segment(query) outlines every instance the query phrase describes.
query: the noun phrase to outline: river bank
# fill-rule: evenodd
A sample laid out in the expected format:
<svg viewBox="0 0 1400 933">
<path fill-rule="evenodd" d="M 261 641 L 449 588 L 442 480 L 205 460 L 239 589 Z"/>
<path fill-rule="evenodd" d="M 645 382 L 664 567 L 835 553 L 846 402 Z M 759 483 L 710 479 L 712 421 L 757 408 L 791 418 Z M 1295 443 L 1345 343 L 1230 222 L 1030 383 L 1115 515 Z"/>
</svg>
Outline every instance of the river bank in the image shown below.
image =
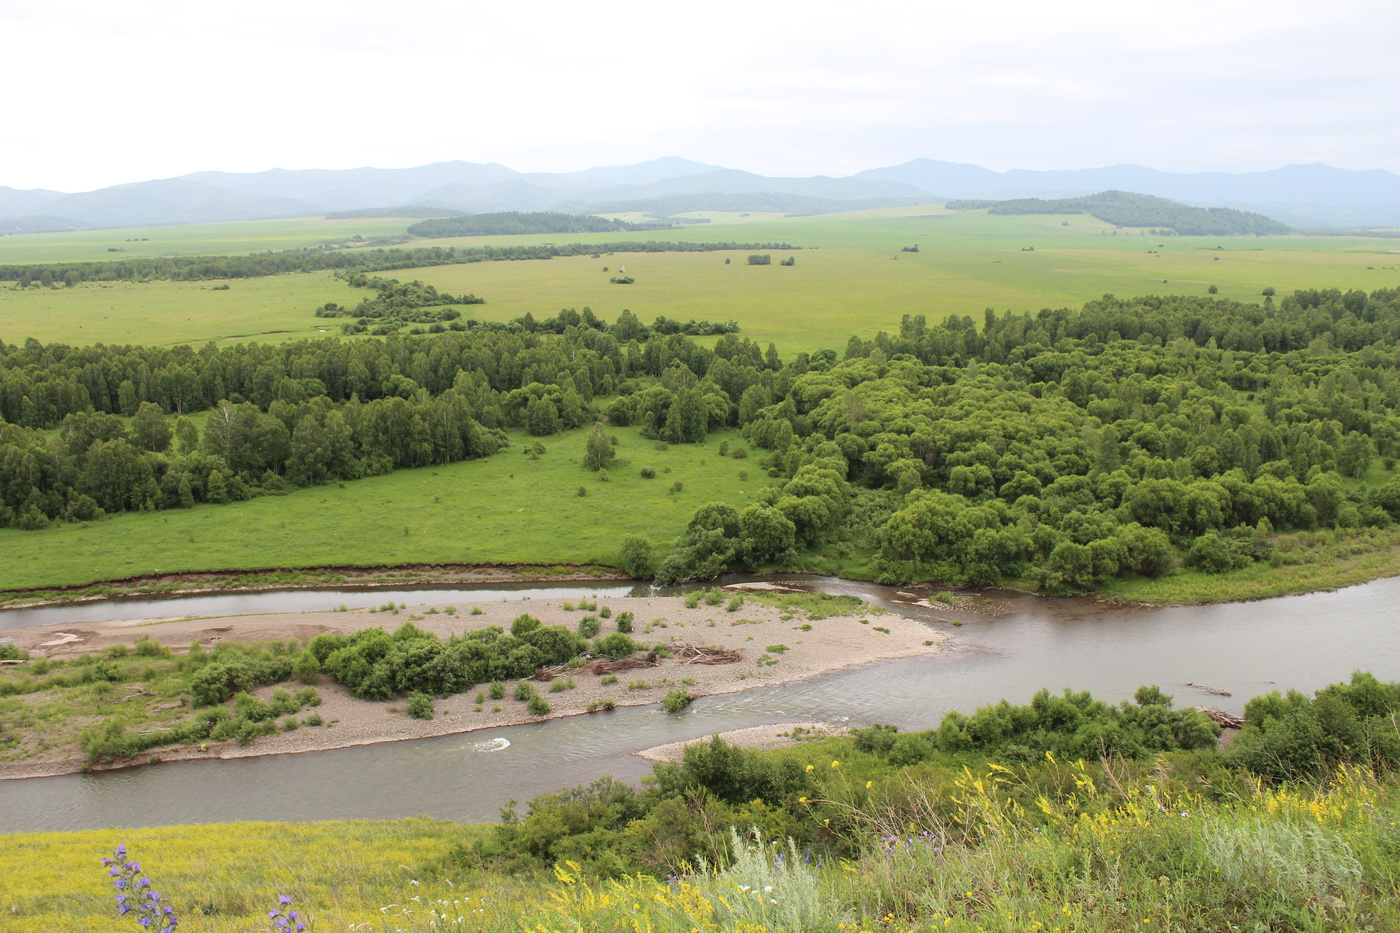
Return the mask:
<svg viewBox="0 0 1400 933">
<path fill-rule="evenodd" d="M 611 566 L 599 564 L 451 563 L 409 563 L 396 565 L 328 566 L 196 571 L 140 576 L 61 587 L 0 591 L 0 610 L 28 608 L 126 598 L 194 596 L 203 594 L 339 588 L 383 589 L 424 586 L 490 585 L 504 583 L 612 582 L 645 584 Z M 1183 569 L 1157 578 L 1110 579 L 1098 590 L 1082 594 L 1102 601 L 1155 606 L 1209 605 L 1330 591 L 1393 576 L 1400 567 L 1400 529 L 1354 531 L 1313 531 L 1278 537 L 1282 556 L 1277 563 L 1260 563 L 1227 573 L 1213 574 Z M 871 582 L 872 576 L 852 572 L 850 567 L 782 567 L 781 573 L 842 576 L 855 582 Z M 958 588 L 954 584 L 937 581 L 901 584 L 926 591 Z M 1011 585 L 1034 592 L 1034 580 L 1023 580 Z"/>
<path fill-rule="evenodd" d="M 307 589 L 352 587 L 370 589 L 399 588 L 412 585 L 441 586 L 536 582 L 584 582 L 625 581 L 631 579 L 610 566 L 586 564 L 412 564 L 358 567 L 350 566 L 325 566 L 224 571 L 198 571 L 138 576 L 63 587 L 0 591 L 0 609 L 17 609 L 136 597 L 180 597 L 217 593 L 250 592 L 284 589 Z"/>
<path fill-rule="evenodd" d="M 546 624 L 577 628 L 581 618 L 609 608 L 611 619 L 600 619 L 604 634 L 613 630 L 622 611 L 634 614 L 633 637 L 642 644 L 666 646 L 675 657 L 645 661 L 612 675 L 573 673 L 534 685 L 551 706 L 546 716 L 535 715 L 511 695 L 491 700 L 484 687 L 435 702 L 433 720 L 409 718 L 404 698 L 380 703 L 355 699 L 324 677 L 317 685 L 322 701 L 314 711 L 325 724 L 276 733 L 242 747 L 231 742 L 151 750 L 162 761 L 276 755 L 473 732 L 588 713 L 607 716 L 606 708 L 655 704 L 675 689 L 695 697 L 741 692 L 812 678 L 855 665 L 936 652 L 944 637 L 922 623 L 870 607 L 852 614 L 810 619 L 803 610 L 765 604 L 760 597 L 726 593 L 717 605 L 701 601 L 691 609 L 678 597 L 456 603 L 419 607 L 413 612 L 369 609 L 208 618 L 146 619 L 15 629 L 5 633 L 35 658 L 71 658 L 120 645 L 131 646 L 142 635 L 178 652 L 195 642 L 209 648 L 224 640 L 245 643 L 294 639 L 303 643 L 321 632 L 347 633 L 376 626 L 391 630 L 408 621 L 443 638 L 493 625 L 507 628 L 515 617 L 526 612 Z M 76 743 L 77 731 L 97 719 L 71 716 L 60 725 L 70 736 L 45 751 L 23 740 L 0 756 L 0 779 L 72 774 L 89 766 Z M 719 664 L 685 656 L 687 647 L 713 649 L 734 660 Z M 14 698 L 34 705 L 33 718 L 44 719 L 41 707 L 57 699 L 48 691 Z M 150 762 L 150 754 L 113 765 L 128 766 Z M 273 687 L 255 691 L 267 700 Z M 159 702 L 136 695 L 127 701 Z"/>
</svg>

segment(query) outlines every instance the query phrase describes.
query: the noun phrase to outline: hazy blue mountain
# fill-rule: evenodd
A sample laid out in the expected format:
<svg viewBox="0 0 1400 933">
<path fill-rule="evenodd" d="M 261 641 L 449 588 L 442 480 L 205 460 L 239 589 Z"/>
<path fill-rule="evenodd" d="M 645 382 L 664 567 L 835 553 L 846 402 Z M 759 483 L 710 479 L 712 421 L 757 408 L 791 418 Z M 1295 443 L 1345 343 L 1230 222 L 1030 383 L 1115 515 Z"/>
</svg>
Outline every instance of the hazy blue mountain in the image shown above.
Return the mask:
<svg viewBox="0 0 1400 933">
<path fill-rule="evenodd" d="M 737 170 L 722 169 L 703 174 L 669 179 L 646 185 L 625 185 L 593 192 L 591 199 L 599 201 L 616 201 L 646 199 L 684 194 L 711 193 L 721 194 L 762 193 L 790 194 L 838 199 L 918 196 L 924 194 L 916 188 L 897 181 L 867 180 L 821 176 L 806 178 L 774 178 Z"/>
<path fill-rule="evenodd" d="M 15 217 L 0 217 L 0 236 L 25 233 L 41 233 L 58 232 L 85 229 L 83 225 L 71 220 L 47 215 L 27 215 Z"/>
<path fill-rule="evenodd" d="M 552 210 L 562 202 L 573 197 L 573 192 L 529 183 L 518 178 L 509 181 L 486 185 L 447 184 L 433 189 L 414 199 L 410 203 L 435 206 L 445 206 L 473 213 L 486 213 L 506 211 L 535 211 Z"/>
<path fill-rule="evenodd" d="M 335 204 L 339 210 L 348 202 L 357 207 L 386 206 L 414 201 L 433 189 L 452 184 L 477 186 L 493 184 L 518 178 L 520 174 L 496 163 L 481 164 L 453 161 L 402 169 L 361 168 L 342 170 L 293 170 L 277 169 L 249 174 L 206 172 L 183 176 L 183 180 L 204 184 L 250 196 L 292 198 L 316 205 Z"/>
<path fill-rule="evenodd" d="M 664 157 L 632 165 L 598 167 L 570 173 L 528 173 L 521 176 L 522 180 L 544 187 L 565 188 L 588 188 L 592 189 L 625 185 L 645 185 L 723 170 L 720 166 L 709 165 L 678 157 Z"/>
<path fill-rule="evenodd" d="M 67 195 L 45 204 L 45 213 L 71 220 L 88 227 L 108 227 L 226 221 L 292 216 L 312 211 L 305 202 L 286 198 L 250 196 L 182 179 L 167 179 L 116 186 L 86 193 Z"/>
<path fill-rule="evenodd" d="M 18 190 L 10 187 L 0 186 L 0 217 L 34 214 L 40 212 L 51 202 L 64 196 L 62 192 L 39 189 Z"/>
<path fill-rule="evenodd" d="M 1289 214 L 1288 222 L 1324 223 L 1329 208 L 1366 208 L 1361 214 L 1351 213 L 1349 223 L 1360 223 L 1359 216 L 1400 218 L 1400 176 L 1383 170 L 1355 171 L 1320 165 L 1291 165 L 1269 171 L 1237 174 L 1218 172 L 1179 174 L 1126 164 L 1092 169 L 1048 171 L 1018 170 L 996 172 L 972 165 L 918 159 L 900 165 L 860 172 L 854 178 L 906 183 L 938 197 L 1005 200 L 1030 197 L 1051 198 L 1079 197 L 1103 190 L 1118 190 L 1163 197 L 1198 206 L 1223 206 L 1256 211 L 1277 217 L 1280 210 Z"/>
<path fill-rule="evenodd" d="M 422 204 L 472 212 L 551 210 L 585 211 L 592 205 L 703 195 L 719 197 L 733 210 L 762 210 L 777 195 L 869 204 L 871 198 L 936 201 L 948 198 L 991 199 L 1076 197 L 1110 189 L 1160 196 L 1196 206 L 1228 207 L 1264 213 L 1291 225 L 1400 226 L 1400 177 L 1388 171 L 1348 171 L 1321 165 L 1292 165 L 1266 172 L 1178 174 L 1129 165 L 1067 171 L 994 171 L 974 165 L 918 159 L 900 165 L 868 170 L 848 177 L 780 178 L 712 166 L 679 157 L 666 157 L 631 165 L 597 167 L 569 173 L 522 173 L 495 163 L 443 162 L 403 169 L 294 170 L 276 169 L 255 173 L 201 172 L 176 178 L 121 185 L 79 194 L 0 187 L 0 232 L 242 220 Z"/>
</svg>

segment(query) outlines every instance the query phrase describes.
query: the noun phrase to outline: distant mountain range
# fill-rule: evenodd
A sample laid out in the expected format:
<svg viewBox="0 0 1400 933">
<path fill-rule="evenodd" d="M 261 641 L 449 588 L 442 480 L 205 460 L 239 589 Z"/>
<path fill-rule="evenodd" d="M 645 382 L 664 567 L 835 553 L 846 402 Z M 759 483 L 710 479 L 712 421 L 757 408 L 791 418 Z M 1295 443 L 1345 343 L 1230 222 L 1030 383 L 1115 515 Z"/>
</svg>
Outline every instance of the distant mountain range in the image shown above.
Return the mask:
<svg viewBox="0 0 1400 933">
<path fill-rule="evenodd" d="M 245 220 L 410 206 L 415 217 L 434 212 L 560 211 L 573 213 L 639 211 L 661 216 L 692 210 L 778 210 L 788 213 L 818 213 L 895 204 L 939 203 L 951 199 L 1074 198 L 1110 189 L 1164 197 L 1195 206 L 1235 208 L 1257 212 L 1294 226 L 1400 227 L 1400 176 L 1384 170 L 1354 171 L 1319 165 L 1291 165 L 1265 172 L 1180 174 L 1127 165 L 1067 171 L 994 171 L 974 165 L 922 159 L 843 177 L 768 177 L 669 156 L 635 165 L 599 167 L 571 173 L 521 173 L 495 163 L 445 162 L 405 169 L 273 170 L 257 173 L 202 172 L 175 178 L 127 184 L 81 193 L 0 187 L 0 234 L 44 231 Z"/>
</svg>

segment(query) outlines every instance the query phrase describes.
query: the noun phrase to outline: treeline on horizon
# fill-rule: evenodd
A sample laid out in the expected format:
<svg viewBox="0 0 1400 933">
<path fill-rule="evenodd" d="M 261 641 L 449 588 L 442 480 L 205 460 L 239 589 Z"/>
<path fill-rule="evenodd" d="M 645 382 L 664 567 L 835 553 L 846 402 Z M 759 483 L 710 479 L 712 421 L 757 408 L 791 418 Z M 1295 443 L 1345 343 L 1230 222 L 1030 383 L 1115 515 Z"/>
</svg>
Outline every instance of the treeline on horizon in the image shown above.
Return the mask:
<svg viewBox="0 0 1400 933">
<path fill-rule="evenodd" d="M 736 425 L 762 454 L 757 463 L 773 480 L 741 514 L 727 505 L 702 508 L 660 567 L 661 580 L 701 579 L 737 565 L 799 564 L 803 552 L 874 553 L 879 573 L 896 580 L 934 579 L 977 585 L 1031 576 L 1047 589 L 1083 589 L 1114 577 L 1167 574 L 1181 563 L 1213 573 L 1276 559 L 1275 532 L 1390 527 L 1400 515 L 1400 479 L 1358 485 L 1377 459 L 1390 471 L 1400 455 L 1399 290 L 1348 291 L 1299 291 L 1274 305 L 1174 296 L 1094 300 L 1081 309 L 986 316 L 981 328 L 963 316 L 934 325 L 907 315 L 899 332 L 789 359 L 729 333 L 707 348 L 684 336 L 649 333 L 627 312 L 611 325 L 567 311 L 539 331 L 485 331 L 346 342 L 329 339 L 270 346 L 175 348 L 0 345 L 0 517 L 23 528 L 114 511 L 172 507 L 214 498 L 220 484 L 228 498 L 492 453 L 515 428 L 537 437 L 607 419 L 667 442 L 702 442 L 714 428 Z M 214 407 L 204 437 L 164 415 Z"/>
<path fill-rule="evenodd" d="M 721 242 L 701 243 L 651 240 L 584 244 L 551 244 L 499 247 L 422 247 L 410 249 L 349 249 L 341 247 L 310 248 L 236 256 L 200 256 L 148 257 L 107 261 L 90 261 L 17 264 L 0 264 L 0 281 L 14 281 L 19 288 L 71 286 L 87 282 L 170 280 L 185 281 L 250 278 L 331 270 L 385 271 L 478 262 L 535 260 L 623 252 L 686 252 L 780 250 L 796 249 L 788 243 Z"/>
<path fill-rule="evenodd" d="M 1290 227 L 1261 214 L 1226 208 L 1194 208 L 1160 197 L 1111 190 L 1084 197 L 1053 200 L 1034 198 L 1006 200 L 952 200 L 945 205 L 952 210 L 988 209 L 989 213 L 1003 215 L 1085 213 L 1120 227 L 1166 228 L 1180 235 L 1200 236 L 1279 235 L 1291 233 Z"/>
<path fill-rule="evenodd" d="M 499 212 L 480 214 L 467 214 L 423 220 L 408 227 L 406 232 L 411 236 L 430 238 L 494 235 L 562 234 L 647 231 L 673 229 L 672 225 L 658 222 L 640 224 L 589 215 L 552 212 Z"/>
</svg>

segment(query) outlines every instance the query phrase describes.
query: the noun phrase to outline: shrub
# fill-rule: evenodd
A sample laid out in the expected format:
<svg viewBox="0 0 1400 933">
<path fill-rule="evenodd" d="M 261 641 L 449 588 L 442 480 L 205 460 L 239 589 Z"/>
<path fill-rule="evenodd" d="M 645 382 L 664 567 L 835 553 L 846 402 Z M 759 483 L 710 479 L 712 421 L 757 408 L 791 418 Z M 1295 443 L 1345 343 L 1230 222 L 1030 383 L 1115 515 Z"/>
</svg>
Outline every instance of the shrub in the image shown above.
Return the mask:
<svg viewBox="0 0 1400 933">
<path fill-rule="evenodd" d="M 653 479 L 657 476 L 655 468 L 650 467 L 643 467 L 640 471 L 640 476 L 645 479 Z"/>
<path fill-rule="evenodd" d="M 618 683 L 618 677 L 614 674 L 608 674 L 600 677 L 600 684 L 605 685 L 612 685 Z"/>
<path fill-rule="evenodd" d="M 539 716 L 547 715 L 550 711 L 550 705 L 546 700 L 536 694 L 530 698 L 527 704 L 528 710 L 533 714 Z"/>
<path fill-rule="evenodd" d="M 625 633 L 629 633 L 633 630 L 634 618 L 634 614 L 630 611 L 624 611 L 618 615 L 616 624 L 618 632 Z"/>
<path fill-rule="evenodd" d="M 597 616 L 593 615 L 586 615 L 579 622 L 577 631 L 579 635 L 585 638 L 593 638 L 598 634 L 601 624 Z"/>
<path fill-rule="evenodd" d="M 498 700 L 504 698 L 506 693 L 505 687 L 503 682 L 499 680 L 495 680 L 490 684 L 489 691 L 489 696 L 493 699 Z"/>
<path fill-rule="evenodd" d="M 594 644 L 593 649 L 596 654 L 602 655 L 610 658 L 619 659 L 627 657 L 639 650 L 641 646 L 636 643 L 628 634 L 618 631 L 598 639 Z"/>
<path fill-rule="evenodd" d="M 518 701 L 527 701 L 538 696 L 533 686 L 528 682 L 523 680 L 518 682 L 515 688 L 513 696 Z"/>
<path fill-rule="evenodd" d="M 662 701 L 662 707 L 666 712 L 673 713 L 678 713 L 685 709 L 692 701 L 692 697 L 685 691 L 681 689 L 675 689 L 668 692 Z"/>
<path fill-rule="evenodd" d="M 434 718 L 433 698 L 423 693 L 414 693 L 409 699 L 407 706 L 407 711 L 410 716 L 416 719 L 429 720 Z"/>
</svg>

